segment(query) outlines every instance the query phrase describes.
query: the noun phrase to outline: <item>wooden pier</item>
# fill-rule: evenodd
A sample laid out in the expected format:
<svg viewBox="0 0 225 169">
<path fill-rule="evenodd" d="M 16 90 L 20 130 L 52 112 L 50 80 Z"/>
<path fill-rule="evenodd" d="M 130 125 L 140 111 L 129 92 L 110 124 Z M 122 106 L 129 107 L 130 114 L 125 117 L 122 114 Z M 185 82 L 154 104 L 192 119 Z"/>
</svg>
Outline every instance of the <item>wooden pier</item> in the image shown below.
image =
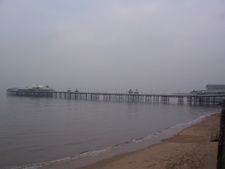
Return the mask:
<svg viewBox="0 0 225 169">
<path fill-rule="evenodd" d="M 38 91 L 29 91 L 19 90 L 14 92 L 8 93 L 9 95 L 22 96 L 43 97 L 47 97 L 60 98 L 78 100 L 98 101 L 111 102 L 117 102 L 138 103 L 153 103 L 157 104 L 158 103 L 164 104 L 175 103 L 180 104 L 201 105 L 216 105 L 221 104 L 222 100 L 225 99 L 225 94 L 188 94 L 190 93 L 184 94 L 164 94 L 166 95 L 158 94 L 139 94 L 131 93 L 133 94 L 127 93 L 110 93 L 98 92 L 94 92 L 62 91 L 52 91 L 48 92 Z"/>
</svg>

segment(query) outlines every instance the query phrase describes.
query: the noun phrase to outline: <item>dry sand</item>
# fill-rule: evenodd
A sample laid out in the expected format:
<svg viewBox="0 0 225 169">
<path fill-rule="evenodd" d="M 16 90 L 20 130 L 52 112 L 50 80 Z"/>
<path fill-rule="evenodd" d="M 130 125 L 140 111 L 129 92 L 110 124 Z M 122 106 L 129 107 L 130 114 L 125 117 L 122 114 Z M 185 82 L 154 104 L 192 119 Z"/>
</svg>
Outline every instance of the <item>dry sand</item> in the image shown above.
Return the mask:
<svg viewBox="0 0 225 169">
<path fill-rule="evenodd" d="M 180 132 L 173 137 L 169 139 L 165 140 L 161 143 L 156 145 L 151 146 L 143 150 L 138 151 L 122 155 L 116 156 L 110 159 L 103 160 L 89 166 L 82 168 L 83 169 L 216 169 L 216 162 L 217 150 L 218 142 L 212 142 L 218 132 L 219 128 L 219 123 L 220 115 L 214 115 L 205 119 L 201 122 L 190 127 Z M 54 167 L 45 167 L 48 168 L 66 169 L 71 168 L 69 169 L 75 168 L 72 163 L 67 163 Z"/>
</svg>

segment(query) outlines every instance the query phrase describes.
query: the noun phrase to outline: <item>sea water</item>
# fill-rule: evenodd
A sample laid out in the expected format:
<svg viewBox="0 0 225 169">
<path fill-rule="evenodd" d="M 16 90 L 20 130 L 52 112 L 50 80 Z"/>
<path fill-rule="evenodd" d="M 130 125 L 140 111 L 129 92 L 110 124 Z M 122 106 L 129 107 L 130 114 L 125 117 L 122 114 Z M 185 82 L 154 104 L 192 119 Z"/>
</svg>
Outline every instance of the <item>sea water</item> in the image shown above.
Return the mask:
<svg viewBox="0 0 225 169">
<path fill-rule="evenodd" d="M 28 168 L 28 166 L 40 166 L 44 164 L 53 163 L 62 160 L 78 159 L 111 151 L 115 148 L 122 148 L 130 144 L 137 144 L 149 139 L 151 139 L 159 134 L 164 132 L 182 125 L 190 124 L 198 119 L 220 111 L 219 107 L 205 107 L 184 105 L 172 104 L 133 104 L 123 103 L 82 101 L 50 98 L 16 97 L 0 94 L 0 169 L 23 168 Z"/>
</svg>

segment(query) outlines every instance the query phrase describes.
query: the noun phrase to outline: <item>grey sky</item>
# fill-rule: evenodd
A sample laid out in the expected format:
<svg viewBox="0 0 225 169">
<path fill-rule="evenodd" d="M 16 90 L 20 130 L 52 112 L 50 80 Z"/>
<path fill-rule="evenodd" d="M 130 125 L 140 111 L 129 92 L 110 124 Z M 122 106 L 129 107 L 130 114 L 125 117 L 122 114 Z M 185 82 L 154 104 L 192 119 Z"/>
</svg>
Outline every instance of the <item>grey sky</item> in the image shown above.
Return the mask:
<svg viewBox="0 0 225 169">
<path fill-rule="evenodd" d="M 225 83 L 225 0 L 219 0 L 60 0 L 0 0 L 0 76 L 1 88 L 16 86 L 23 86 L 34 83 L 48 84 L 60 89 L 75 88 L 104 91 L 124 91 L 129 88 L 137 88 L 141 91 L 157 93 L 181 92 L 204 88 L 206 83 Z"/>
</svg>

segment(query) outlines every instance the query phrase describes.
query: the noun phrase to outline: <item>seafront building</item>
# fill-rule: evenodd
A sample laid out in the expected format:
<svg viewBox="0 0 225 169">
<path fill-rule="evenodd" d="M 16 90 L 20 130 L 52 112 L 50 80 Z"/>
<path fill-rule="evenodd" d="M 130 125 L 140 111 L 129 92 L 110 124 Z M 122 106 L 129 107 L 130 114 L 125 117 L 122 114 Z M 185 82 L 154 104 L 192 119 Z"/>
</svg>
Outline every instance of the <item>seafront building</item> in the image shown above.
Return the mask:
<svg viewBox="0 0 225 169">
<path fill-rule="evenodd" d="M 224 92 L 225 90 L 225 85 L 206 85 L 206 90 L 209 92 Z"/>
<path fill-rule="evenodd" d="M 225 94 L 225 85 L 223 84 L 208 84 L 207 86 L 206 84 L 205 90 L 194 90 L 190 93 L 193 94 Z"/>
</svg>

